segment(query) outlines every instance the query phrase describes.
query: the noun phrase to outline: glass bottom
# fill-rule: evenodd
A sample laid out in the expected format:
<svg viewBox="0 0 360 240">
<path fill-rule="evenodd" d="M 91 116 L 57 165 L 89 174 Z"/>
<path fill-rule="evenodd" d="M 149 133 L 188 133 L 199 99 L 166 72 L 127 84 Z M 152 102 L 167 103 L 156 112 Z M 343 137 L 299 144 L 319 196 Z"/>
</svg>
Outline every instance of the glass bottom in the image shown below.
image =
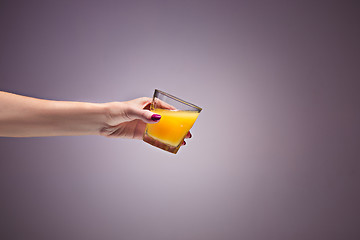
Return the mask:
<svg viewBox="0 0 360 240">
<path fill-rule="evenodd" d="M 157 140 L 153 138 L 148 135 L 147 136 L 146 130 L 143 137 L 143 141 L 152 145 L 159 148 L 169 152 L 175 154 L 177 153 L 181 145 L 180 143 L 179 146 L 173 147 L 175 146 L 168 145 Z"/>
</svg>

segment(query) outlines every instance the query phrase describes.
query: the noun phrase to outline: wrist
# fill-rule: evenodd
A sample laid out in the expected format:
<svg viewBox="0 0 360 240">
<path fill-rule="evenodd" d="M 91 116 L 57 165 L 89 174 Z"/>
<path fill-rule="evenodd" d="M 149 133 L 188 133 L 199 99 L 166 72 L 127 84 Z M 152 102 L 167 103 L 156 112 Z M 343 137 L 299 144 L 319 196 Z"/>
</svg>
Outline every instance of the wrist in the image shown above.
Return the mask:
<svg viewBox="0 0 360 240">
<path fill-rule="evenodd" d="M 45 118 L 47 123 L 52 125 L 54 133 L 50 135 L 99 135 L 102 128 L 105 126 L 107 117 L 108 108 L 106 104 L 93 103 L 79 102 L 55 101 L 50 101 L 44 110 Z"/>
<path fill-rule="evenodd" d="M 85 111 L 86 121 L 85 126 L 87 126 L 86 130 L 88 135 L 102 135 L 102 131 L 103 129 L 108 127 L 110 125 L 108 124 L 110 117 L 110 112 L 111 108 L 108 103 L 84 103 L 83 107 Z"/>
</svg>

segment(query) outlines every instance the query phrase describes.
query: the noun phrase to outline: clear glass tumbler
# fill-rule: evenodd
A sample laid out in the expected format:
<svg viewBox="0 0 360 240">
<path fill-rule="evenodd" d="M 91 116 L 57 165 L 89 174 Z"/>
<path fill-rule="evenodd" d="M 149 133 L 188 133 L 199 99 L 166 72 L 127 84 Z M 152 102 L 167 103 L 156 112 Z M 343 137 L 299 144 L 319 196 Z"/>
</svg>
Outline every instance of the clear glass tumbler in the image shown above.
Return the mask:
<svg viewBox="0 0 360 240">
<path fill-rule="evenodd" d="M 150 108 L 151 111 L 162 116 L 159 122 L 154 124 L 147 124 L 142 140 L 154 146 L 175 154 L 177 153 L 184 139 L 188 132 L 192 127 L 202 109 L 195 105 L 180 99 L 165 92 L 155 89 L 152 102 Z"/>
</svg>

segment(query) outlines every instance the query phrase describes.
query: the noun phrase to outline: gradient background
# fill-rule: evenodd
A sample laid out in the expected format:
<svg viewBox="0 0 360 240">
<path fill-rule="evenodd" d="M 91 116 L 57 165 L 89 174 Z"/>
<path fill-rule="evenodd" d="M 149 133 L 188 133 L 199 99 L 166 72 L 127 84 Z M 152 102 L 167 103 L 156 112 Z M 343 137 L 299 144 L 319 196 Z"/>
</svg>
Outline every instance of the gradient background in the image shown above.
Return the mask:
<svg viewBox="0 0 360 240">
<path fill-rule="evenodd" d="M 201 106 L 203 110 L 192 131 L 194 138 L 174 156 L 140 141 L 104 138 L 95 136 L 32 138 L 23 139 L 0 138 L 0 239 L 31 239 L 218 240 L 251 240 L 274 239 L 279 240 L 360 239 L 360 110 L 359 4 L 355 1 L 219 1 L 0 1 L 0 90 L 46 99 L 100 102 L 128 100 L 143 96 L 151 97 L 156 87 Z"/>
</svg>

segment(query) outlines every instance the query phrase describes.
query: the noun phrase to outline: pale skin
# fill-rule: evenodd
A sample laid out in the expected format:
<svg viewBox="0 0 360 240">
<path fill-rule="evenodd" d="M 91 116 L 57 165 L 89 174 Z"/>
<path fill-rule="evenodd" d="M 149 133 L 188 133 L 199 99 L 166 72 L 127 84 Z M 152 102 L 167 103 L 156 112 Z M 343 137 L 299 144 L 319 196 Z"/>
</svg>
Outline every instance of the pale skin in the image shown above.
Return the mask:
<svg viewBox="0 0 360 240">
<path fill-rule="evenodd" d="M 134 139 L 142 139 L 145 128 L 147 123 L 155 124 L 159 121 L 161 116 L 153 113 L 148 110 L 152 99 L 144 97 L 122 102 L 94 103 L 66 101 L 60 101 L 46 100 L 18 95 L 6 92 L 0 91 L 0 137 L 34 137 L 57 136 L 98 135 L 109 137 L 118 137 Z M 190 131 L 185 138 L 191 138 Z M 172 106 L 163 106 L 170 109 Z M 183 145 L 186 145 L 184 140 Z"/>
</svg>

